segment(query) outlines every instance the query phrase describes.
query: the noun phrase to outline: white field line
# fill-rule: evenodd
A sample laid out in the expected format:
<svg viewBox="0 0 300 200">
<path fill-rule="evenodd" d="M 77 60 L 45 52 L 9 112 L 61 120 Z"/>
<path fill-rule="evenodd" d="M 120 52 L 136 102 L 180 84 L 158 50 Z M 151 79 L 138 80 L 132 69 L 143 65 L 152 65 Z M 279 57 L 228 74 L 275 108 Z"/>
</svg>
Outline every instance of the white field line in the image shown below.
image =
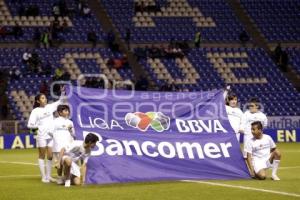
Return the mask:
<svg viewBox="0 0 300 200">
<path fill-rule="evenodd" d="M 202 184 L 210 185 L 215 186 L 226 187 L 231 188 L 235 188 L 244 190 L 257 191 L 261 192 L 277 194 L 285 196 L 299 197 L 300 199 L 300 194 L 284 192 L 277 191 L 265 189 L 256 188 L 252 187 L 244 186 L 235 185 L 227 184 L 212 182 L 203 181 L 189 180 L 183 180 L 183 182 L 197 183 Z"/>
<path fill-rule="evenodd" d="M 294 166 L 280 167 L 279 165 L 279 170 L 282 169 L 293 169 L 300 168 L 300 166 Z"/>
<path fill-rule="evenodd" d="M 206 184 L 210 185 L 226 187 L 243 189 L 246 190 L 251 190 L 265 192 L 270 193 L 279 194 L 283 195 L 288 196 L 300 197 L 300 194 L 289 193 L 263 189 L 249 187 L 243 186 L 239 186 L 226 184 L 210 182 L 202 181 L 182 180 L 185 182 L 192 182 Z M 38 164 L 26 162 L 16 162 L 4 161 L 0 161 L 0 163 L 16 164 L 25 165 L 30 165 L 37 166 Z M 32 177 L 41 176 L 39 175 L 11 175 L 7 176 L 0 176 L 0 178 L 7 178 L 24 177 Z M 289 167 L 281 167 L 278 169 L 289 169 L 300 168 L 300 166 L 293 166 Z"/>
<path fill-rule="evenodd" d="M 5 176 L 0 176 L 0 180 L 2 178 L 11 178 L 26 177 L 40 177 L 40 175 L 9 175 Z"/>
<path fill-rule="evenodd" d="M 282 153 L 300 153 L 300 150 L 281 150 Z"/>
<path fill-rule="evenodd" d="M 7 161 L 0 161 L 0 163 L 7 164 L 13 164 L 28 165 L 32 165 L 36 166 L 39 164 L 27 162 L 21 162 Z"/>
</svg>

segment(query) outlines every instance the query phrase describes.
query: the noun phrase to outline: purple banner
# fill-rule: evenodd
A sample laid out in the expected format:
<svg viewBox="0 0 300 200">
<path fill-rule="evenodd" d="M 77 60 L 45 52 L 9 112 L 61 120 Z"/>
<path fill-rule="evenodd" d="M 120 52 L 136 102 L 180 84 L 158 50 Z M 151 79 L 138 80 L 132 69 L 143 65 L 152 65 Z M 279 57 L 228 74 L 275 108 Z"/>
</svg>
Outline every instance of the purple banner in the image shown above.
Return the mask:
<svg viewBox="0 0 300 200">
<path fill-rule="evenodd" d="M 88 163 L 86 182 L 95 184 L 140 181 L 198 179 L 236 179 L 249 178 L 249 174 L 241 153 L 240 148 L 226 115 L 222 91 L 196 92 L 146 92 L 105 90 L 77 87 L 68 87 L 67 91 L 77 138 L 82 140 L 87 132 L 92 132 L 98 135 L 101 141 L 97 145 Z"/>
</svg>

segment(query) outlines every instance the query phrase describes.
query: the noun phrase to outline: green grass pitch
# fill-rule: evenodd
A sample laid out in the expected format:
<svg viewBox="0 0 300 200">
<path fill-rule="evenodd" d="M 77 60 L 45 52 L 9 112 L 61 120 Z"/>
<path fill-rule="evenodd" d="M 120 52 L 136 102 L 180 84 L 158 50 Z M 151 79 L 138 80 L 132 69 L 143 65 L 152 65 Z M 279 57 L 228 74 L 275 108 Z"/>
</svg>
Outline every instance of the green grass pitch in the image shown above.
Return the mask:
<svg viewBox="0 0 300 200">
<path fill-rule="evenodd" d="M 134 183 L 123 184 L 101 185 L 72 186 L 71 188 L 64 188 L 53 183 L 47 184 L 40 182 L 39 171 L 38 167 L 29 163 L 37 163 L 37 150 L 33 149 L 21 150 L 0 150 L 0 200 L 16 200 L 20 199 L 41 200 L 45 200 L 49 199 L 54 200 L 64 200 L 69 199 L 73 200 L 82 199 L 90 200 L 94 199 L 101 200 L 123 199 L 134 200 L 158 200 L 165 199 L 184 200 L 213 199 L 232 200 L 232 199 L 245 200 L 256 199 L 254 200 L 300 199 L 300 143 L 282 143 L 277 145 L 281 151 L 283 156 L 278 175 L 282 181 L 273 181 L 269 179 L 264 181 L 252 180 L 218 181 L 206 181 L 213 184 L 201 183 L 194 183 L 177 181 Z M 15 162 L 22 162 L 30 164 L 19 164 Z"/>
</svg>

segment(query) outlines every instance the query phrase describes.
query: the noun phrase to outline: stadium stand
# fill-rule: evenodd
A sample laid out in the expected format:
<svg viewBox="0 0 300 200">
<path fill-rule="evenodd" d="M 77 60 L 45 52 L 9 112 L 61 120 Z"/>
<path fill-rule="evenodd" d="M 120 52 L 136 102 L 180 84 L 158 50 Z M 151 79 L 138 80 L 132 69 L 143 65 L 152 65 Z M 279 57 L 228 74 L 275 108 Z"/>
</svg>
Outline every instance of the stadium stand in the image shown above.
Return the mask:
<svg viewBox="0 0 300 200">
<path fill-rule="evenodd" d="M 124 39 L 126 36 L 126 29 L 131 29 L 131 40 L 134 42 L 144 43 L 154 41 L 167 41 L 174 40 L 178 41 L 193 40 L 196 33 L 200 31 L 201 35 L 203 41 L 214 41 L 218 42 L 223 41 L 238 41 L 239 34 L 243 31 L 242 26 L 235 16 L 225 0 L 207 1 L 209 0 L 172 0 L 166 1 L 162 0 L 158 1 L 151 0 L 143 1 L 143 9 L 137 9 L 138 5 L 138 1 L 133 2 L 132 0 L 117 1 L 104 0 L 103 3 L 109 15 L 120 32 Z"/>
<path fill-rule="evenodd" d="M 299 23 L 299 11 L 300 1 L 289 0 L 283 1 L 278 0 L 272 1 L 261 1 L 245 0 L 241 0 L 241 3 L 265 37 L 268 41 L 272 42 L 277 41 L 299 41 L 300 37 L 298 25 Z"/>
<path fill-rule="evenodd" d="M 34 38 L 37 31 L 41 34 L 45 31 L 47 31 L 49 26 L 54 22 L 55 16 L 53 13 L 53 9 L 55 1 L 29 0 L 25 2 L 21 3 L 18 1 L 8 1 L 0 0 L 0 8 L 1 12 L 0 17 L 0 25 L 5 26 L 7 30 L 11 31 L 17 24 L 21 27 L 23 33 L 19 37 L 15 37 L 11 34 L 4 37 L 2 39 L 7 42 L 19 42 L 32 41 Z M 103 40 L 105 36 L 100 24 L 96 19 L 94 13 L 91 12 L 88 16 L 84 16 L 80 11 L 77 4 L 75 0 L 70 0 L 65 7 L 65 11 L 56 17 L 62 27 L 65 19 L 66 25 L 65 30 L 58 32 L 58 39 L 63 41 L 72 42 L 81 42 L 87 40 L 87 34 L 91 31 L 95 31 L 99 40 Z M 33 7 L 37 7 L 38 13 L 29 14 L 27 13 L 28 9 Z"/>
<path fill-rule="evenodd" d="M 237 94 L 244 105 L 252 96 L 258 96 L 264 103 L 266 113 L 271 116 L 282 115 L 298 115 L 300 111 L 299 107 L 300 103 L 299 98 L 299 94 L 293 86 L 283 75 L 274 63 L 262 49 L 258 48 L 207 48 L 201 49 L 193 49 L 183 58 L 141 58 L 140 62 L 150 74 L 151 78 L 155 81 L 156 85 L 161 86 L 167 84 L 176 84 L 178 88 L 188 91 L 211 90 L 217 88 L 223 88 L 227 85 L 233 85 L 233 89 Z"/>
<path fill-rule="evenodd" d="M 13 70 L 20 69 L 20 74 L 14 78 L 9 79 L 7 93 L 9 97 L 9 104 L 15 118 L 23 121 L 28 119 L 34 101 L 34 97 L 40 90 L 41 85 L 45 80 L 49 88 L 51 82 L 54 78 L 55 71 L 57 68 L 61 68 L 68 73 L 71 81 L 73 80 L 73 84 L 78 84 L 75 82 L 79 75 L 92 74 L 97 74 L 104 73 L 109 80 L 123 81 L 128 80 L 132 80 L 133 74 L 130 67 L 115 69 L 107 64 L 108 60 L 112 58 L 121 58 L 123 54 L 111 52 L 109 49 L 103 48 L 95 48 L 91 49 L 85 48 L 75 48 L 71 49 L 67 48 L 53 49 L 31 49 L 14 48 L 10 49 L 0 49 L 0 53 L 1 57 L 0 62 L 0 66 L 15 66 Z M 29 70 L 29 64 L 25 64 L 22 60 L 22 55 L 27 52 L 39 54 L 38 55 L 41 62 L 41 66 L 46 66 L 50 68 L 50 74 L 47 74 L 46 69 L 42 68 L 42 72 L 34 73 Z"/>
</svg>

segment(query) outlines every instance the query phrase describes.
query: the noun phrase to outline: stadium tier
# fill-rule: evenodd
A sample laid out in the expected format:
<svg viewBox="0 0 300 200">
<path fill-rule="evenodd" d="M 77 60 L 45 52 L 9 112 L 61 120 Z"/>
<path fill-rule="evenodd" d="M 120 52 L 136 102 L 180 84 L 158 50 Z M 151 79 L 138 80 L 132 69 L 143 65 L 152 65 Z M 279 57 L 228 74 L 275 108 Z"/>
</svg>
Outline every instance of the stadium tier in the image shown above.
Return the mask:
<svg viewBox="0 0 300 200">
<path fill-rule="evenodd" d="M 286 77 L 281 73 L 279 69 L 264 50 L 259 48 L 193 48 L 189 49 L 179 58 L 142 58 L 138 61 L 157 89 L 168 83 L 175 83 L 177 89 L 183 91 L 196 91 L 223 88 L 227 85 L 231 85 L 243 104 L 251 97 L 257 96 L 263 103 L 268 116 L 277 116 L 300 115 L 300 107 L 299 94 Z M 244 29 L 238 18 L 225 0 L 145 0 L 141 1 L 125 0 L 102 0 L 97 2 L 102 4 L 108 15 L 113 20 L 108 22 L 116 28 L 124 39 L 130 39 L 133 44 L 157 42 L 166 43 L 172 41 L 183 41 L 190 42 L 194 41 L 196 32 L 201 32 L 201 41 L 216 45 L 220 44 L 230 46 L 230 42 L 235 42 L 239 40 L 239 35 Z M 110 49 L 102 48 L 85 49 L 81 48 L 36 49 L 14 48 L 1 48 L 0 53 L 0 68 L 19 69 L 20 73 L 18 79 L 10 80 L 8 88 L 9 103 L 14 115 L 15 119 L 26 120 L 32 107 L 33 98 L 45 80 L 47 84 L 52 79 L 56 69 L 61 67 L 69 73 L 71 80 L 75 80 L 82 74 L 92 74 L 103 73 L 111 80 L 133 80 L 133 74 L 130 67 L 117 69 L 111 69 L 108 65 L 109 58 L 121 58 L 123 53 L 112 53 Z M 287 41 L 300 40 L 298 30 L 298 13 L 296 9 L 300 1 L 258 1 L 242 0 L 241 4 L 265 36 L 270 41 Z M 41 32 L 47 29 L 54 19 L 54 1 L 34 0 L 28 0 L 23 5 L 18 1 L 8 1 L 0 0 L 0 25 L 10 30 L 18 24 L 23 29 L 24 35 L 17 37 L 10 35 L 0 38 L 4 42 L 32 41 L 38 29 Z M 59 33 L 59 38 L 68 42 L 86 41 L 88 32 L 95 31 L 101 41 L 105 39 L 105 34 L 94 12 L 90 12 L 86 17 L 78 7 L 78 1 L 70 0 L 67 4 L 68 15 L 61 14 L 58 18 L 60 25 L 65 20 L 68 27 L 67 31 Z M 43 73 L 33 73 L 21 59 L 25 52 L 38 54 L 40 60 Z M 299 48 L 287 48 L 292 66 L 300 73 Z M 36 6 L 38 7 L 38 16 L 27 16 L 25 11 Z"/>
<path fill-rule="evenodd" d="M 184 91 L 192 91 L 209 90 L 217 88 L 224 88 L 226 84 L 232 85 L 233 91 L 237 93 L 243 105 L 252 97 L 259 97 L 265 107 L 265 111 L 269 116 L 300 115 L 300 107 L 299 94 L 292 85 L 282 74 L 272 61 L 262 49 L 242 48 L 205 48 L 203 49 L 192 49 L 187 55 L 182 58 L 144 58 L 140 59 L 140 63 L 148 73 L 157 87 L 162 86 L 168 83 L 175 83 L 177 88 Z M 62 67 L 70 74 L 71 80 L 76 80 L 80 74 L 93 74 L 104 73 L 109 79 L 122 80 L 133 80 L 133 74 L 130 68 L 110 69 L 107 65 L 107 59 L 114 57 L 122 57 L 120 53 L 113 54 L 109 49 L 100 48 L 94 49 L 69 49 L 65 48 L 57 49 L 1 49 L 1 53 L 0 65 L 4 68 L 5 66 L 19 68 L 21 73 L 18 79 L 14 79 L 9 82 L 8 91 L 10 108 L 12 108 L 16 119 L 25 120 L 27 119 L 32 108 L 34 97 L 39 90 L 43 81 L 51 82 L 53 75 L 45 74 L 41 75 L 31 73 L 26 65 L 22 60 L 22 55 L 26 52 L 38 54 L 41 61 L 48 68 L 42 70 L 51 70 L 50 74 L 54 74 L 55 68 Z"/>
<path fill-rule="evenodd" d="M 282 1 L 278 0 L 270 1 L 261 1 L 245 0 L 241 0 L 242 5 L 248 13 L 268 41 L 272 42 L 285 41 L 300 41 L 299 26 L 299 13 L 300 1 L 294 0 L 286 0 Z"/>
<path fill-rule="evenodd" d="M 149 0 L 145 1 L 140 9 L 141 4 L 137 1 L 127 0 L 117 0 L 113 1 L 107 0 L 102 1 L 107 12 L 120 32 L 123 38 L 126 38 L 127 29 L 131 29 L 130 38 L 133 42 L 143 43 L 153 41 L 167 41 L 174 40 L 179 41 L 190 40 L 194 40 L 194 35 L 201 30 L 201 40 L 206 41 L 224 42 L 233 41 L 238 41 L 239 35 L 243 30 L 242 26 L 234 14 L 225 0 L 216 0 L 212 1 L 206 0 L 158 0 L 160 1 Z"/>
<path fill-rule="evenodd" d="M 8 42 L 32 41 L 37 34 L 37 30 L 41 34 L 46 31 L 55 18 L 53 13 L 53 9 L 55 1 L 31 0 L 27 0 L 26 2 L 18 1 L 8 1 L 0 0 L 0 7 L 1 10 L 0 15 L 0 26 L 2 25 L 6 27 L 7 31 L 11 31 L 16 24 L 17 24 L 22 28 L 23 34 L 18 37 L 11 35 L 7 35 L 6 37 L 2 37 L 1 40 Z M 62 26 L 65 19 L 66 25 L 65 30 L 59 31 L 57 39 L 64 41 L 73 42 L 78 42 L 87 41 L 87 34 L 92 31 L 95 31 L 99 40 L 103 40 L 105 36 L 100 24 L 96 19 L 94 13 L 90 12 L 87 16 L 82 15 L 79 10 L 75 0 L 67 1 L 65 13 L 59 15 L 58 19 L 61 26 Z M 36 6 L 37 10 L 36 13 L 29 14 L 35 16 L 28 16 L 28 10 L 30 8 L 35 8 Z"/>
<path fill-rule="evenodd" d="M 9 97 L 9 104 L 16 119 L 23 121 L 28 119 L 34 101 L 34 97 L 40 90 L 42 83 L 45 81 L 48 87 L 48 92 L 49 91 L 52 79 L 54 79 L 55 70 L 60 67 L 69 74 L 71 80 L 74 84 L 78 84 L 76 81 L 81 74 L 88 77 L 92 74 L 105 74 L 109 80 L 124 81 L 133 79 L 133 74 L 130 67 L 126 67 L 118 69 L 113 68 L 107 63 L 110 58 L 121 58 L 123 55 L 119 53 L 113 53 L 110 49 L 102 48 L 96 48 L 90 49 L 86 48 L 74 48 L 70 49 L 66 48 L 54 49 L 35 49 L 13 48 L 11 49 L 0 49 L 0 65 L 2 69 L 11 70 L 13 71 L 19 69 L 21 74 L 16 78 L 11 78 L 8 84 L 8 88 L 7 93 Z M 27 52 L 32 54 L 36 53 L 41 61 L 41 72 L 37 73 L 33 73 L 30 68 L 22 59 L 23 54 Z"/>
<path fill-rule="evenodd" d="M 141 58 L 140 62 L 149 73 L 152 80 L 159 86 L 175 83 L 176 87 L 188 91 L 211 90 L 217 88 L 223 88 L 227 85 L 232 85 L 232 89 L 238 96 L 243 104 L 247 102 L 251 97 L 258 97 L 264 105 L 265 112 L 270 116 L 295 115 L 299 115 L 300 111 L 299 107 L 300 103 L 299 99 L 300 95 L 292 85 L 283 75 L 275 64 L 262 49 L 258 48 L 206 48 L 202 49 L 191 49 L 187 55 L 182 58 Z"/>
</svg>

